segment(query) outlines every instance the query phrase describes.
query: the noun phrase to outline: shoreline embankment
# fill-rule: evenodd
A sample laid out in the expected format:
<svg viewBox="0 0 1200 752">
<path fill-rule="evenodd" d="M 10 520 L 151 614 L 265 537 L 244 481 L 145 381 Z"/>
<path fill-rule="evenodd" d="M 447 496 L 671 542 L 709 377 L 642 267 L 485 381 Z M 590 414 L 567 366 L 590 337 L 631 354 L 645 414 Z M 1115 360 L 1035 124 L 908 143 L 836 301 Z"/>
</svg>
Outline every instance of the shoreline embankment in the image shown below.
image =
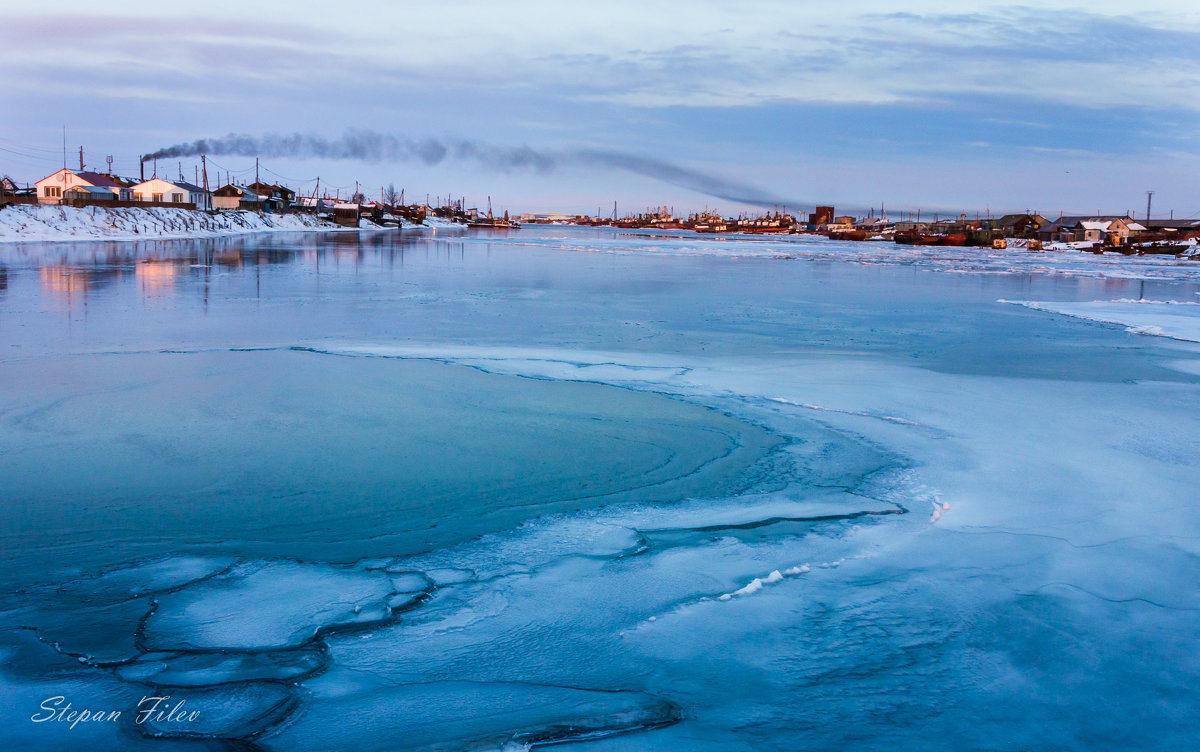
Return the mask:
<svg viewBox="0 0 1200 752">
<path fill-rule="evenodd" d="M 264 232 L 357 231 L 308 214 L 274 214 L 243 210 L 232 210 L 208 212 L 182 208 L 156 207 L 120 207 L 112 208 L 93 206 L 81 208 L 53 205 L 17 205 L 0 208 L 0 243 L 10 243 L 99 240 L 122 241 L 216 237 Z"/>
</svg>

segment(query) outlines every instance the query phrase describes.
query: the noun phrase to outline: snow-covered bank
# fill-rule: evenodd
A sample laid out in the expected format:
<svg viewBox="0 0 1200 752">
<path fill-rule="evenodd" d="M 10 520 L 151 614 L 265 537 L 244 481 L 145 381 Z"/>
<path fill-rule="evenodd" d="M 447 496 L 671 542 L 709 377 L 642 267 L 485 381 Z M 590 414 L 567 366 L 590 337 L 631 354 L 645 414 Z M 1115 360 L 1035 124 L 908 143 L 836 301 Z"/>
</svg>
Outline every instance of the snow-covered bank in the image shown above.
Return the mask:
<svg viewBox="0 0 1200 752">
<path fill-rule="evenodd" d="M 466 229 L 466 225 L 444 218 L 430 215 L 426 217 L 423 223 L 415 226 L 416 227 L 445 228 L 451 228 Z"/>
<path fill-rule="evenodd" d="M 44 206 L 20 205 L 0 209 L 0 242 L 103 240 L 142 240 L 164 238 L 212 237 L 259 232 L 342 230 L 338 225 L 307 215 L 270 215 L 244 210 L 209 213 L 184 209 L 158 207 L 146 208 L 134 207 L 124 208 Z"/>
</svg>

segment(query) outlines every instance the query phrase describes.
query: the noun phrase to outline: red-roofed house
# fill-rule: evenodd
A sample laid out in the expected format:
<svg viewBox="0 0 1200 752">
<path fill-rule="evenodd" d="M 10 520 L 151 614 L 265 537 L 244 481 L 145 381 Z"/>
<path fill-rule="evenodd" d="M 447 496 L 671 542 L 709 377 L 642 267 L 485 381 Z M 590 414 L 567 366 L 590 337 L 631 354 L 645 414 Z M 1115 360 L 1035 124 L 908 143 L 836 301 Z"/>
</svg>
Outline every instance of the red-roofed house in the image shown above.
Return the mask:
<svg viewBox="0 0 1200 752">
<path fill-rule="evenodd" d="M 93 172 L 77 172 L 64 168 L 36 182 L 36 192 L 39 203 L 60 203 L 66 190 L 76 186 L 105 188 L 111 191 L 117 200 L 133 200 L 134 196 L 132 189 L 108 176 Z"/>
</svg>

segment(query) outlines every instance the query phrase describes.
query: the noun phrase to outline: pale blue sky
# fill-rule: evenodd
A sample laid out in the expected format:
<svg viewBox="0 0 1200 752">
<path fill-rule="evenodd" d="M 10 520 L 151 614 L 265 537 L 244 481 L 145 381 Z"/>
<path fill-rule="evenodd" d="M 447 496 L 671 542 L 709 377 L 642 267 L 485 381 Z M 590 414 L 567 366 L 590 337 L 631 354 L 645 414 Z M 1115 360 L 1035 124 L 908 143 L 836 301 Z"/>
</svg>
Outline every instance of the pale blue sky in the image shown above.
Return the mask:
<svg viewBox="0 0 1200 752">
<path fill-rule="evenodd" d="M 318 174 L 324 186 L 351 187 L 358 178 L 371 194 L 388 181 L 420 197 L 450 193 L 516 210 L 610 211 L 614 198 L 629 210 L 663 202 L 681 211 L 708 205 L 733 213 L 739 205 L 686 187 L 564 156 L 585 148 L 643 156 L 750 186 L 799 208 L 817 202 L 949 210 L 1144 211 L 1146 190 L 1155 189 L 1155 206 L 1182 216 L 1200 213 L 1200 11 L 1183 2 L 1015 5 L 999 3 L 892 2 L 605 3 L 521 2 L 391 3 L 362 7 L 295 1 L 281 4 L 209 3 L 202 8 L 135 2 L 105 6 L 71 1 L 9 9 L 0 32 L 0 98 L 6 116 L 0 130 L 0 172 L 33 181 L 61 165 L 61 125 L 76 165 L 81 143 L 90 168 L 113 153 L 118 171 L 135 174 L 137 155 L 180 142 L 226 135 L 300 132 L 332 138 L 363 128 L 411 139 L 466 140 L 507 149 L 523 147 L 560 157 L 552 169 L 501 168 L 492 161 L 451 156 L 432 166 L 415 159 L 373 162 L 265 157 L 262 164 L 307 191 Z M 213 156 L 223 168 L 252 171 L 252 157 Z"/>
</svg>

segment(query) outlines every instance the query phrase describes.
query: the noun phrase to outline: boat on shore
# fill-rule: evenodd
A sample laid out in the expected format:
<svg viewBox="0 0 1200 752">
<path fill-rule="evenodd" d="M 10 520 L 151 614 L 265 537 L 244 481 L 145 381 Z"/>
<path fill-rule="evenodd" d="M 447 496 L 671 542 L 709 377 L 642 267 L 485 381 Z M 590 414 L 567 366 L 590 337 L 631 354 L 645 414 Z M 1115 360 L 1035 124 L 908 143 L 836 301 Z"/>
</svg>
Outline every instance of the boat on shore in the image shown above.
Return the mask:
<svg viewBox="0 0 1200 752">
<path fill-rule="evenodd" d="M 467 227 L 472 228 L 497 229 L 520 229 L 520 223 L 506 218 L 483 218 L 471 221 L 467 223 Z"/>
<path fill-rule="evenodd" d="M 825 233 L 825 236 L 832 240 L 855 241 L 864 241 L 868 239 L 868 232 L 861 230 L 836 230 Z"/>
<path fill-rule="evenodd" d="M 948 246 L 964 246 L 967 242 L 967 235 L 962 233 L 955 233 L 940 235 L 928 235 L 913 231 L 900 231 L 895 233 L 893 240 L 899 245 Z"/>
<path fill-rule="evenodd" d="M 489 195 L 488 200 L 488 208 L 486 217 L 477 217 L 466 222 L 468 228 L 497 229 L 519 229 L 520 225 L 516 220 L 510 219 L 508 212 L 506 210 L 501 218 L 493 216 L 491 197 Z"/>
</svg>

